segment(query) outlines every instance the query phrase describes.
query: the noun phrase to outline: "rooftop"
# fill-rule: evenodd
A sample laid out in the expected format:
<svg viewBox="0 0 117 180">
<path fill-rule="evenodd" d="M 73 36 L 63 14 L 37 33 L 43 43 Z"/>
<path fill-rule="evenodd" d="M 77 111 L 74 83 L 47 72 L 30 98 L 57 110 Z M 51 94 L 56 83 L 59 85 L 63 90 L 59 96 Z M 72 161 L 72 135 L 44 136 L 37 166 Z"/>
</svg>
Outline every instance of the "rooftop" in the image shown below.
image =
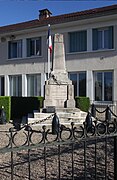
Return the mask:
<svg viewBox="0 0 117 180">
<path fill-rule="evenodd" d="M 3 33 L 18 31 L 26 29 L 34 28 L 43 26 L 47 26 L 49 24 L 53 25 L 54 24 L 58 24 L 73 21 L 84 19 L 97 17 L 99 16 L 103 16 L 111 14 L 117 14 L 117 4 L 115 5 L 114 5 L 98 8 L 88 10 L 66 14 L 55 16 L 51 16 L 43 18 L 37 19 L 30 21 L 20 23 L 16 24 L 9 25 L 0 27 L 0 34 L 5 34 Z M 47 10 L 46 8 L 45 10 Z M 40 11 L 42 11 L 41 9 Z"/>
</svg>

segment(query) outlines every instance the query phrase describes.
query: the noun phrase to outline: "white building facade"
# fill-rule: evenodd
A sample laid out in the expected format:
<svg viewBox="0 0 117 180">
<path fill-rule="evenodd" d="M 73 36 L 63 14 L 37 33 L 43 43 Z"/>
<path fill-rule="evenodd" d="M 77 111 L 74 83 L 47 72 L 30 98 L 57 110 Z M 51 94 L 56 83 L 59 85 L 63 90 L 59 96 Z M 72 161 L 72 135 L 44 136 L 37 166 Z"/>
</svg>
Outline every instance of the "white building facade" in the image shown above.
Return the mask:
<svg viewBox="0 0 117 180">
<path fill-rule="evenodd" d="M 0 96 L 44 96 L 44 90 L 45 78 L 47 74 L 48 69 L 47 60 L 47 40 L 48 24 L 52 25 L 51 26 L 51 32 L 54 37 L 54 33 L 62 33 L 64 37 L 66 60 L 66 67 L 70 78 L 73 82 L 75 89 L 75 96 L 85 96 L 89 97 L 92 102 L 99 102 L 114 103 L 117 99 L 117 5 L 94 9 L 68 14 L 61 15 L 57 16 L 53 16 L 49 10 L 45 9 L 40 11 L 39 19 L 34 20 L 17 24 L 0 27 Z"/>
</svg>

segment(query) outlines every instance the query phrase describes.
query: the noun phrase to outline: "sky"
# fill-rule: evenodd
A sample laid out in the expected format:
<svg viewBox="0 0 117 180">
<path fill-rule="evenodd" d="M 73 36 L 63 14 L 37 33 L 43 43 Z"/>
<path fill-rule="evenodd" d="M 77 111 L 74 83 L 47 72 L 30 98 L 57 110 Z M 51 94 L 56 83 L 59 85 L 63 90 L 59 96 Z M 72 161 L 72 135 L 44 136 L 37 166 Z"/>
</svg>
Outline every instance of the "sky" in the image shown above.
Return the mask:
<svg viewBox="0 0 117 180">
<path fill-rule="evenodd" d="M 0 0 L 0 26 L 4 26 L 17 23 L 38 19 L 39 14 L 39 10 L 45 9 L 45 8 L 49 9 L 52 13 L 53 16 L 63 14 L 81 11 L 84 10 L 89 9 L 106 6 L 114 4 L 117 4 L 117 0 L 99 0 L 101 1 L 95 0 L 91 0 L 93 1 L 87 0 L 88 1 L 82 0 Z"/>
</svg>

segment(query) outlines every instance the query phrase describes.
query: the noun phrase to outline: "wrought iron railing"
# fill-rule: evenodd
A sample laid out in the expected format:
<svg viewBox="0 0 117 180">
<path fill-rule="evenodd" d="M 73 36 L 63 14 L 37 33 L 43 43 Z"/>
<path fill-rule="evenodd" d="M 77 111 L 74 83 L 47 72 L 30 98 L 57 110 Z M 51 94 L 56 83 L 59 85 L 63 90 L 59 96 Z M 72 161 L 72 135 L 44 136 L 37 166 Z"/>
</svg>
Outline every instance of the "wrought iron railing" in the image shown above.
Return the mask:
<svg viewBox="0 0 117 180">
<path fill-rule="evenodd" d="M 108 103 L 110 102 L 105 103 L 107 102 L 103 103 L 105 102 L 96 102 L 98 103 L 94 102 L 93 104 L 97 110 L 96 115 L 97 119 L 98 118 L 104 119 L 105 117 L 105 113 L 101 113 L 99 112 L 103 112 L 108 106 L 114 114 L 117 114 L 117 101 L 113 101 L 113 102 Z M 92 108 L 92 105 L 91 106 Z"/>
<path fill-rule="evenodd" d="M 8 178 L 12 180 L 17 179 L 30 179 L 61 180 L 67 179 L 78 180 L 84 180 L 89 179 L 93 180 L 104 179 L 117 179 L 117 129 L 117 122 L 116 117 L 112 120 L 106 119 L 104 122 L 96 118 L 92 118 L 92 114 L 88 112 L 87 119 L 82 126 L 76 126 L 75 123 L 71 123 L 71 126 L 66 128 L 65 126 L 58 123 L 58 129 L 53 134 L 51 129 L 46 129 L 46 126 L 43 126 L 42 130 L 39 130 L 36 125 L 36 128 L 28 125 L 25 125 L 19 129 L 10 128 L 8 132 L 4 130 L 4 135 L 8 141 L 6 144 L 4 142 L 4 147 L 0 147 L 0 154 L 3 156 L 7 154 L 9 155 L 2 164 L 0 167 L 1 180 L 2 179 Z M 91 122 L 89 127 L 88 120 L 92 121 Z M 9 178 L 8 173 L 12 176 Z M 4 177 L 3 172 L 5 175 Z"/>
</svg>

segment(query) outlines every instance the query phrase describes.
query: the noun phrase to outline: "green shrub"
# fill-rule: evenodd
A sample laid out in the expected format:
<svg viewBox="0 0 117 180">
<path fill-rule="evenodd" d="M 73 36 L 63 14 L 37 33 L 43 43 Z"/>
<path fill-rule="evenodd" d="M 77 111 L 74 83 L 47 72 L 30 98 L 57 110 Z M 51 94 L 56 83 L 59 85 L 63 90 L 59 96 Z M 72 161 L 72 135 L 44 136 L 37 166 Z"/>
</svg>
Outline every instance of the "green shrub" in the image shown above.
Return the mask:
<svg viewBox="0 0 117 180">
<path fill-rule="evenodd" d="M 89 97 L 75 97 L 76 105 L 76 107 L 83 111 L 88 112 L 90 105 L 90 101 Z"/>
<path fill-rule="evenodd" d="M 11 97 L 5 96 L 0 96 L 0 109 L 3 105 L 4 109 L 4 110 L 6 114 L 6 118 L 7 122 L 10 120 L 11 116 Z"/>
<path fill-rule="evenodd" d="M 27 116 L 29 112 L 30 113 L 33 113 L 33 110 L 40 110 L 38 109 L 42 108 L 43 102 L 43 97 L 39 97 L 41 96 L 37 97 L 11 97 L 11 118 L 14 119 L 20 119 L 24 116 Z"/>
<path fill-rule="evenodd" d="M 43 105 L 44 97 L 40 96 L 35 97 L 39 100 L 40 108 L 43 108 Z"/>
</svg>

